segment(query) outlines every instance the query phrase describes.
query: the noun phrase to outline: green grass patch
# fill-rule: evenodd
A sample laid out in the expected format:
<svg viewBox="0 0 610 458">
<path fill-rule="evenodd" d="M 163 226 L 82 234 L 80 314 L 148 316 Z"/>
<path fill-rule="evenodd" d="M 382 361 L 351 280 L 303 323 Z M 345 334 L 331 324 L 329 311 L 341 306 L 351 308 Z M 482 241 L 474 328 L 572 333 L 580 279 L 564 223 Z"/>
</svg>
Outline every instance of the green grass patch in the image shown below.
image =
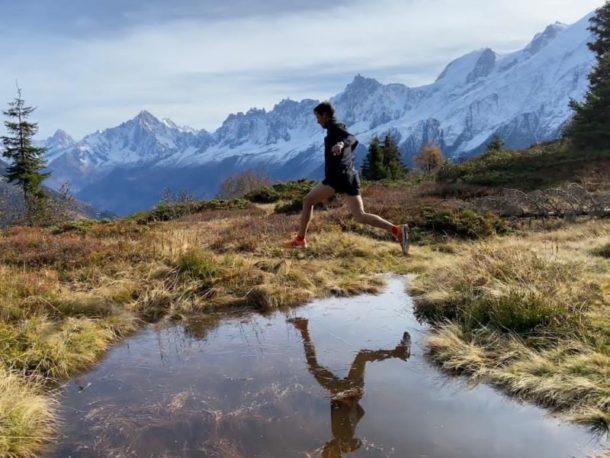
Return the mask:
<svg viewBox="0 0 610 458">
<path fill-rule="evenodd" d="M 192 248 L 179 256 L 178 263 L 178 267 L 181 273 L 207 282 L 211 282 L 220 273 L 221 269 L 213 254 L 197 248 Z"/>
</svg>

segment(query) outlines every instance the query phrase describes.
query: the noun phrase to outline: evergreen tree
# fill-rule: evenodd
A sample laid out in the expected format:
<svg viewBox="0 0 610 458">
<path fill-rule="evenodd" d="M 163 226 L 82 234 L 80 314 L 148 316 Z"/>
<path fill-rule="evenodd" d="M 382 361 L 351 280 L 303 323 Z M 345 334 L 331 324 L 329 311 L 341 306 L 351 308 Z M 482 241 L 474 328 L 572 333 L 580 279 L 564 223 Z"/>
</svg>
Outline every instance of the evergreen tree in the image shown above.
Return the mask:
<svg viewBox="0 0 610 458">
<path fill-rule="evenodd" d="M 9 183 L 15 183 L 23 189 L 27 220 L 29 224 L 33 224 L 36 218 L 41 215 L 44 210 L 47 197 L 42 188 L 42 183 L 49 174 L 40 172 L 46 165 L 42 157 L 46 149 L 33 146 L 32 139 L 38 129 L 38 125 L 27 120 L 35 108 L 26 106 L 21 94 L 21 89 L 17 88 L 17 97 L 9 105 L 9 109 L 3 112 L 9 119 L 4 123 L 9 135 L 0 137 L 4 147 L 2 155 L 10 161 L 6 171 L 6 176 Z"/>
<path fill-rule="evenodd" d="M 492 140 L 487 146 L 484 154 L 502 151 L 505 147 L 505 146 L 504 142 L 500 136 L 496 135 L 492 138 Z"/>
<path fill-rule="evenodd" d="M 402 164 L 401 155 L 396 140 L 389 134 L 387 134 L 384 139 L 382 150 L 383 150 L 383 161 L 386 172 L 389 177 L 394 180 L 401 178 L 406 174 L 407 170 L 403 163 Z"/>
<path fill-rule="evenodd" d="M 370 165 L 369 154 L 368 152 L 364 159 L 361 169 L 361 176 L 366 179 L 369 179 L 370 175 Z M 370 148 L 369 151 L 370 153 Z"/>
<path fill-rule="evenodd" d="M 382 146 L 379 138 L 375 135 L 371 140 L 365 162 L 366 167 L 363 167 L 362 174 L 365 179 L 376 181 L 384 179 L 388 177 L 387 171 L 384 165 L 384 158 Z"/>
<path fill-rule="evenodd" d="M 570 106 L 574 111 L 574 116 L 566 131 L 567 137 L 571 139 L 573 144 L 578 147 L 604 149 L 610 148 L 610 98 L 610 2 L 607 1 L 604 6 L 600 7 L 591 19 L 589 30 L 597 36 L 596 40 L 588 45 L 597 58 L 597 63 L 589 76 L 589 89 L 582 104 L 572 99 Z"/>
</svg>

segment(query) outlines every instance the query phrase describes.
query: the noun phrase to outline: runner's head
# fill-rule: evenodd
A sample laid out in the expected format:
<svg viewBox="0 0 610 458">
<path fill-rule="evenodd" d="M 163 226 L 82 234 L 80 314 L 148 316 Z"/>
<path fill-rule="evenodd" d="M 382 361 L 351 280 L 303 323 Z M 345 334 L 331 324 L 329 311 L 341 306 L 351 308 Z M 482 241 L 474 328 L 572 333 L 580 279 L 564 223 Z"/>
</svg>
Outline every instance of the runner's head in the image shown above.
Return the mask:
<svg viewBox="0 0 610 458">
<path fill-rule="evenodd" d="M 330 102 L 325 101 L 317 105 L 314 109 L 314 113 L 316 117 L 317 121 L 321 127 L 326 128 L 330 122 L 335 120 L 335 110 Z"/>
</svg>

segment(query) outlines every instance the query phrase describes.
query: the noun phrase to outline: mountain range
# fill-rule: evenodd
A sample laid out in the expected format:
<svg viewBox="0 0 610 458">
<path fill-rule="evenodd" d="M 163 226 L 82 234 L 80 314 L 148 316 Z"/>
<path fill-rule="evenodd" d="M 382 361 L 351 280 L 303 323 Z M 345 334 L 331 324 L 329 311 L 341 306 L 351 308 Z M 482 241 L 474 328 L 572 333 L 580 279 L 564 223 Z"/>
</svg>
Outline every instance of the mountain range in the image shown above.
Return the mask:
<svg viewBox="0 0 610 458">
<path fill-rule="evenodd" d="M 357 160 L 362 161 L 368 143 L 373 136 L 391 133 L 397 139 L 405 162 L 409 164 L 413 155 L 425 144 L 434 143 L 440 146 L 447 157 L 455 160 L 478 154 L 495 135 L 500 135 L 510 148 L 520 148 L 557 138 L 572 115 L 568 105 L 571 99 L 582 100 L 588 87 L 587 77 L 594 63 L 594 57 L 586 45 L 591 39 L 588 16 L 571 26 L 558 23 L 550 25 L 521 50 L 501 54 L 487 48 L 471 52 L 449 63 L 433 84 L 413 88 L 402 84 L 382 84 L 374 79 L 357 75 L 342 92 L 331 98 L 339 117 L 360 140 Z M 254 170 L 273 179 L 288 179 L 300 177 L 320 178 L 323 172 L 323 132 L 315 121 L 312 110 L 319 101 L 309 99 L 297 101 L 287 99 L 280 102 L 270 111 L 254 108 L 244 113 L 231 114 L 215 132 L 180 126 L 168 119 L 161 120 L 145 111 L 118 126 L 92 133 L 77 142 L 61 129 L 41 144 L 48 148 L 46 159 L 52 175 L 47 184 L 55 189 L 68 180 L 78 199 L 120 215 L 151 207 L 156 203 L 165 189 L 189 192 L 199 198 L 214 197 L 223 179 L 245 170 Z"/>
</svg>

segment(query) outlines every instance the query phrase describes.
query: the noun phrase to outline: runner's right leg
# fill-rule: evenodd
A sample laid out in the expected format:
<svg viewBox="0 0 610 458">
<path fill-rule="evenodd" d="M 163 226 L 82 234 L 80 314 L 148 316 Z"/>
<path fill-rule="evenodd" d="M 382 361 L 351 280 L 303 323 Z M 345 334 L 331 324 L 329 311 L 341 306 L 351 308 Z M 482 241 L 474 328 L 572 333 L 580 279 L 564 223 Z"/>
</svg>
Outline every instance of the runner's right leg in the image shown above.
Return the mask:
<svg viewBox="0 0 610 458">
<path fill-rule="evenodd" d="M 405 224 L 397 226 L 376 215 L 367 213 L 365 212 L 363 202 L 361 195 L 357 195 L 355 196 L 346 196 L 345 198 L 349 209 L 355 219 L 362 224 L 366 224 L 386 230 L 391 233 L 400 244 L 404 254 L 407 255 L 409 251 L 409 227 Z"/>
<path fill-rule="evenodd" d="M 319 184 L 312 189 L 303 199 L 303 208 L 300 221 L 300 227 L 298 235 L 304 239 L 306 236 L 310 221 L 312 217 L 315 204 L 323 202 L 329 199 L 335 195 L 336 191 L 330 186 L 322 184 Z"/>
</svg>

